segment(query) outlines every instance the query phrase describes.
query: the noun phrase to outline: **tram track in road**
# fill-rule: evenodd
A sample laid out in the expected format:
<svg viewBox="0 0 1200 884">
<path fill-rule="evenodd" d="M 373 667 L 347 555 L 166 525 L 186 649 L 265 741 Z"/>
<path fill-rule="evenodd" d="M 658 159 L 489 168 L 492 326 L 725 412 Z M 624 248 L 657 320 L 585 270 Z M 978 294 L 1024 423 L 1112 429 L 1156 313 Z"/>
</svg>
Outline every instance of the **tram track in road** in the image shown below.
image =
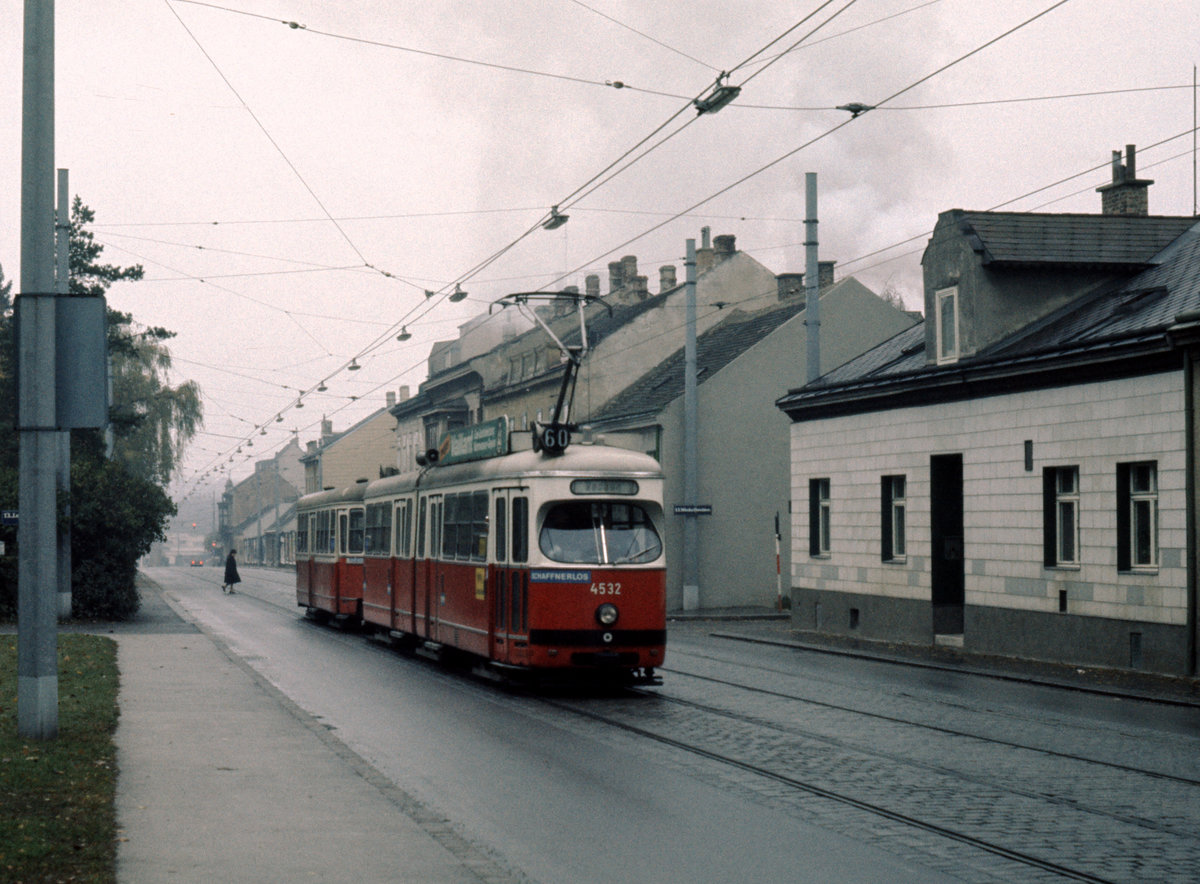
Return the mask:
<svg viewBox="0 0 1200 884">
<path fill-rule="evenodd" d="M 510 699 L 537 717 L 538 706 L 548 711 L 547 725 L 587 720 L 623 736 L 659 746 L 664 760 L 711 784 L 741 792 L 750 799 L 855 839 L 869 839 L 885 850 L 954 874 L 969 870 L 982 880 L 1033 880 L 1120 881 L 1140 878 L 1118 870 L 1123 848 L 1104 843 L 1111 832 L 1123 843 L 1139 842 L 1137 857 L 1146 856 L 1155 881 L 1171 877 L 1162 869 L 1195 867 L 1200 852 L 1188 812 L 1140 818 L 1138 803 L 1104 805 L 1099 796 L 1113 781 L 1131 777 L 1151 777 L 1176 795 L 1200 786 L 1200 781 L 1007 740 L 837 703 L 837 698 L 809 699 L 797 691 L 775 690 L 671 667 L 666 688 L 568 697 L 518 691 Z M 1025 782 L 1005 778 L 1000 764 L 989 774 L 962 764 L 958 771 L 927 746 L 937 739 L 965 754 L 979 751 L 963 744 L 968 740 L 987 741 L 981 757 L 1010 752 L 1007 763 L 1018 766 L 1074 768 L 1059 781 L 1033 774 Z M 351 631 L 342 632 L 305 621 L 282 586 L 239 591 L 253 606 L 291 614 L 314 628 L 385 653 L 385 647 Z M 803 705 L 817 715 L 851 716 L 879 730 L 879 739 L 847 737 L 866 733 L 837 719 L 827 719 L 825 730 L 807 728 L 798 711 Z M 908 746 L 926 743 L 925 749 L 908 755 L 903 741 L 890 747 L 885 735 L 917 728 L 906 736 Z M 707 684 L 718 692 L 713 703 L 695 694 Z M 1040 762 L 1021 761 L 1022 751 L 1042 754 Z"/>
<path fill-rule="evenodd" d="M 800 737 L 829 745 L 834 748 L 872 755 L 887 761 L 923 769 L 960 780 L 968 785 L 1003 789 L 1011 794 L 1034 800 L 1052 803 L 1105 816 L 1119 822 L 1186 837 L 1193 835 L 1192 830 L 1092 807 L 1085 808 L 1075 801 L 1039 792 L 1016 788 L 1010 785 L 998 786 L 994 780 L 985 777 L 968 775 L 948 767 L 929 764 L 897 753 L 887 752 L 857 743 L 794 727 L 786 727 L 756 718 L 749 718 L 742 713 L 684 699 L 657 694 L 658 701 L 695 709 L 710 714 L 772 730 L 786 735 Z M 1104 763 L 1064 753 L 1047 751 L 940 728 L 933 727 L 928 729 L 955 736 L 981 740 L 1013 748 L 1037 752 L 1064 760 L 1071 760 L 1086 763 Z M 910 724 L 915 727 L 926 727 L 920 724 L 867 713 L 857 713 L 895 723 Z M 1105 765 L 1126 772 L 1156 776 L 1137 769 L 1118 765 Z M 1200 783 L 1187 779 L 1158 775 L 1162 778 L 1194 786 Z M 817 705 L 854 712 L 845 708 L 821 703 Z M 787 695 L 762 692 L 783 697 Z"/>
<path fill-rule="evenodd" d="M 893 724 L 917 728 L 953 737 L 977 740 L 1003 747 L 1038 753 L 1042 755 L 1067 761 L 1097 765 L 1114 770 L 1200 788 L 1200 780 L 1065 752 L 1045 747 L 1012 741 L 866 710 L 854 707 L 753 686 L 725 679 L 664 667 L 660 672 L 743 690 L 752 693 L 860 716 Z M 738 713 L 659 694 L 660 699 L 676 703 L 696 705 L 718 714 L 734 715 Z M 860 746 L 847 744 L 860 751 L 869 751 Z M 826 739 L 814 732 L 811 736 L 816 739 Z"/>
<path fill-rule="evenodd" d="M 585 709 L 572 702 L 542 698 L 542 702 L 555 708 L 651 741 L 763 779 L 801 793 L 836 803 L 897 824 L 965 845 L 1024 866 L 1053 874 L 1067 880 L 1112 884 L 1112 880 L 993 842 L 899 811 L 778 772 L 759 765 L 636 725 L 606 714 Z M 639 690 L 635 693 L 652 695 L 652 693 Z M 669 699 L 657 694 L 659 700 Z"/>
</svg>

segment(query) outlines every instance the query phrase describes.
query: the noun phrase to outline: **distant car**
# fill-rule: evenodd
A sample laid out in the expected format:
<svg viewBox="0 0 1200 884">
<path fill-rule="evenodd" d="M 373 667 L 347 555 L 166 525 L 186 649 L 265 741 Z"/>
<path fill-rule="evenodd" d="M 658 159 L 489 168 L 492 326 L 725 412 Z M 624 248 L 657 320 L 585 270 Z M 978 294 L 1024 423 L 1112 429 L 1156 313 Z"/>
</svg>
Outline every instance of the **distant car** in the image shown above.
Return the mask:
<svg viewBox="0 0 1200 884">
<path fill-rule="evenodd" d="M 203 559 L 199 559 L 193 558 L 190 562 L 191 567 L 203 567 L 204 563 Z"/>
</svg>

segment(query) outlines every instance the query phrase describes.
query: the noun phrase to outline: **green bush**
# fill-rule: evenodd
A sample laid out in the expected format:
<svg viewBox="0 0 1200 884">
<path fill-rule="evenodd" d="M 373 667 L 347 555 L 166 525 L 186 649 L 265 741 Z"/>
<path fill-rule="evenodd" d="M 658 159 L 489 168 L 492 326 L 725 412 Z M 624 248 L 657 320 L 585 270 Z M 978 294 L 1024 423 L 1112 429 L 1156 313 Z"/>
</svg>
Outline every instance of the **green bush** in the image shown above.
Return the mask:
<svg viewBox="0 0 1200 884">
<path fill-rule="evenodd" d="M 71 481 L 72 615 L 80 619 L 127 620 L 137 612 L 140 602 L 135 584 L 137 563 L 156 540 L 163 540 L 166 523 L 176 508 L 159 486 L 134 475 L 118 463 L 104 459 L 85 436 L 73 452 Z M 0 540 L 6 541 L 7 554 L 0 559 L 0 619 L 14 619 L 18 610 L 18 570 L 15 528 L 0 529 Z M 16 470 L 0 469 L 0 508 L 17 508 L 18 498 Z"/>
<path fill-rule="evenodd" d="M 138 560 L 148 552 L 154 542 L 164 540 L 167 521 L 177 510 L 161 487 L 131 473 L 118 463 L 104 459 L 86 447 L 72 458 L 72 485 L 71 524 L 73 617 L 88 619 L 123 620 L 131 617 L 138 611 L 139 601 L 135 580 Z"/>
</svg>

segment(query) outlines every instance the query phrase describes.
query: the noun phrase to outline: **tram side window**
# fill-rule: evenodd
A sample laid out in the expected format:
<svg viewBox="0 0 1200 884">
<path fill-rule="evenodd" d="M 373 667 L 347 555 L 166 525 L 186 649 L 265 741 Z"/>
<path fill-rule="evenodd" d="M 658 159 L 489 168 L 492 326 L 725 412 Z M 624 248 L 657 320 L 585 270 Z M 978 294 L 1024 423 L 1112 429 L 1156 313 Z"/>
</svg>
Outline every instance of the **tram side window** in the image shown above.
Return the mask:
<svg viewBox="0 0 1200 884">
<path fill-rule="evenodd" d="M 298 517 L 297 521 L 296 544 L 296 551 L 301 553 L 308 552 L 308 540 L 309 516 L 305 514 Z"/>
<path fill-rule="evenodd" d="M 395 511 L 395 521 L 396 533 L 394 549 L 397 557 L 411 558 L 412 550 L 411 536 L 412 532 L 411 505 L 410 501 L 401 501 L 396 504 Z"/>
<path fill-rule="evenodd" d="M 459 528 L 459 495 L 448 495 L 444 497 L 443 508 L 443 528 L 441 550 L 443 558 L 451 559 L 455 557 L 457 550 L 457 543 Z"/>
<path fill-rule="evenodd" d="M 313 551 L 319 554 L 326 554 L 334 552 L 334 539 L 332 533 L 332 511 L 324 510 L 315 514 L 316 530 L 316 542 Z"/>
<path fill-rule="evenodd" d="M 427 503 L 426 499 L 421 498 L 419 504 L 419 509 L 417 533 L 417 558 L 424 558 L 425 552 L 425 537 L 427 521 L 426 519 Z"/>
<path fill-rule="evenodd" d="M 468 495 L 463 495 L 463 504 L 469 500 L 470 522 L 468 546 L 465 556 L 460 547 L 460 557 L 467 558 L 476 561 L 485 561 L 487 552 L 488 520 L 488 493 L 484 491 L 478 491 Z"/>
<path fill-rule="evenodd" d="M 540 550 L 548 557 L 558 562 L 580 564 L 634 564 L 652 562 L 662 554 L 662 542 L 646 512 L 636 504 L 599 501 L 571 501 L 554 504 L 547 513 L 539 537 Z"/>
<path fill-rule="evenodd" d="M 391 505 L 387 503 L 367 505 L 366 510 L 365 551 L 370 555 L 385 556 L 390 555 L 391 517 Z"/>
<path fill-rule="evenodd" d="M 506 514 L 505 499 L 498 496 L 495 500 L 495 512 L 494 516 L 495 532 L 495 542 L 496 560 L 503 563 L 506 559 L 507 547 Z"/>
<path fill-rule="evenodd" d="M 444 507 L 442 552 L 444 558 L 461 560 L 486 561 L 488 525 L 488 492 L 479 491 L 445 496 Z"/>
<path fill-rule="evenodd" d="M 516 563 L 524 563 L 528 561 L 528 539 L 529 509 L 527 497 L 513 497 L 512 502 L 512 547 L 511 562 Z"/>
<path fill-rule="evenodd" d="M 429 551 L 430 557 L 437 556 L 442 547 L 443 502 L 442 498 L 436 498 L 431 502 L 430 513 L 430 530 Z"/>
</svg>

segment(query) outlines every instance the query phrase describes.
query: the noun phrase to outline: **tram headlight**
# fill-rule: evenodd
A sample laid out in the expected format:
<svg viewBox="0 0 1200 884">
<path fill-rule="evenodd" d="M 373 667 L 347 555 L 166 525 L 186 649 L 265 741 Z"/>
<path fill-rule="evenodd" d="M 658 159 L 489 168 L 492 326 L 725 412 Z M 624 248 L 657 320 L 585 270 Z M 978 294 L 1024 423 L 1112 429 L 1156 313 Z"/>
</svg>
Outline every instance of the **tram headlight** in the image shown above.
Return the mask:
<svg viewBox="0 0 1200 884">
<path fill-rule="evenodd" d="M 611 626 L 617 622 L 619 615 L 617 607 L 610 603 L 600 605 L 596 612 L 596 618 L 599 623 L 604 626 Z"/>
</svg>

